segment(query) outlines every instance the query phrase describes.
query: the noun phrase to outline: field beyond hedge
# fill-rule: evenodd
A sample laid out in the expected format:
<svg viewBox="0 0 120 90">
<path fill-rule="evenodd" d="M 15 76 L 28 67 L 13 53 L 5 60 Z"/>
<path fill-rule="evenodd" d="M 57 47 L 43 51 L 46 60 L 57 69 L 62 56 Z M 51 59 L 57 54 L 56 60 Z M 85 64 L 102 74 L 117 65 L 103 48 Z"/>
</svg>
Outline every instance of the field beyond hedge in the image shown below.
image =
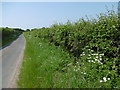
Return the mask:
<svg viewBox="0 0 120 90">
<path fill-rule="evenodd" d="M 26 48 L 24 60 L 19 79 L 18 84 L 19 87 L 38 88 L 36 87 L 44 88 L 42 87 L 53 88 L 106 88 L 120 88 L 120 24 L 119 26 L 120 21 L 117 14 L 112 10 L 108 10 L 105 14 L 103 13 L 99 14 L 97 19 L 91 19 L 87 18 L 87 20 L 83 19 L 84 18 L 81 19 L 76 22 L 72 23 L 69 21 L 65 24 L 55 24 L 48 28 L 34 29 L 31 30 L 33 31 L 25 32 L 24 34 L 26 38 L 27 42 L 27 46 Z M 64 54 L 62 52 L 63 50 Z"/>
</svg>

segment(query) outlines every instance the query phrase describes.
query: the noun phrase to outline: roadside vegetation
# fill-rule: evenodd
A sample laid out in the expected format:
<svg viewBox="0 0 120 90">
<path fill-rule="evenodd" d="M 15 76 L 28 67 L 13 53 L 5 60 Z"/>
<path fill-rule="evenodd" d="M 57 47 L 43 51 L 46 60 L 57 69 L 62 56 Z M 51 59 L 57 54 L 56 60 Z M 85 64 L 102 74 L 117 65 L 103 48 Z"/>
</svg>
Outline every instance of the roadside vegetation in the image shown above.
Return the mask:
<svg viewBox="0 0 120 90">
<path fill-rule="evenodd" d="M 6 27 L 7 28 L 0 28 L 0 34 L 1 36 L 0 37 L 2 37 L 2 46 L 1 44 L 2 47 L 10 43 L 16 39 L 23 31 L 22 29 L 16 29 L 18 28 L 15 29 L 14 27 L 14 29 Z M 2 33 L 2 34 L 1 35 L 1 33 Z"/>
<path fill-rule="evenodd" d="M 27 41 L 24 59 L 20 74 L 18 83 L 18 87 L 22 88 L 120 88 L 120 28 L 118 15 L 115 11 L 111 10 L 110 10 L 105 13 L 103 13 L 99 14 L 97 19 L 90 19 L 87 17 L 86 19 L 82 18 L 76 22 L 72 23 L 69 21 L 65 24 L 55 24 L 48 28 L 34 29 L 28 32 L 25 32 L 24 35 L 25 36 Z"/>
</svg>

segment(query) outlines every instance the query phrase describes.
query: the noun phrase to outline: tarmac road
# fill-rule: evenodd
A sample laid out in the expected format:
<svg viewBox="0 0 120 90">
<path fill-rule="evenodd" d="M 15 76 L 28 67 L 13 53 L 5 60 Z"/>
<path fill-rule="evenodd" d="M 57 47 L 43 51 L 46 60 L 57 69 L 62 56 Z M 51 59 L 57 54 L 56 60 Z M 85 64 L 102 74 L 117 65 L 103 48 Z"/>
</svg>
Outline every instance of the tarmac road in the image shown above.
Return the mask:
<svg viewBox="0 0 120 90">
<path fill-rule="evenodd" d="M 2 88 L 9 88 L 11 84 L 13 79 L 14 79 L 15 73 L 17 71 L 17 67 L 19 64 L 19 62 L 23 59 L 21 57 L 24 51 L 26 41 L 25 40 L 24 36 L 22 35 L 19 36 L 19 37 L 8 46 L 2 49 Z"/>
</svg>

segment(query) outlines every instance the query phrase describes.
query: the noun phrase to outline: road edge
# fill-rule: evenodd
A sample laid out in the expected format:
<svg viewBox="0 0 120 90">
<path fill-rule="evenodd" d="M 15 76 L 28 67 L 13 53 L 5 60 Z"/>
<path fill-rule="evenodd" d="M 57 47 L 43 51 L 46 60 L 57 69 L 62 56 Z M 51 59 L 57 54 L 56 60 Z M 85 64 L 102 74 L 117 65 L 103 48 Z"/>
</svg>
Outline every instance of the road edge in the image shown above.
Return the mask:
<svg viewBox="0 0 120 90">
<path fill-rule="evenodd" d="M 22 49 L 20 56 L 18 57 L 18 61 L 16 67 L 14 75 L 10 85 L 9 84 L 9 88 L 17 88 L 17 82 L 19 78 L 20 71 L 22 64 L 24 56 L 24 53 L 26 45 L 26 40 L 24 36 L 23 34 L 23 36 L 25 40 L 25 44 L 23 48 Z"/>
</svg>

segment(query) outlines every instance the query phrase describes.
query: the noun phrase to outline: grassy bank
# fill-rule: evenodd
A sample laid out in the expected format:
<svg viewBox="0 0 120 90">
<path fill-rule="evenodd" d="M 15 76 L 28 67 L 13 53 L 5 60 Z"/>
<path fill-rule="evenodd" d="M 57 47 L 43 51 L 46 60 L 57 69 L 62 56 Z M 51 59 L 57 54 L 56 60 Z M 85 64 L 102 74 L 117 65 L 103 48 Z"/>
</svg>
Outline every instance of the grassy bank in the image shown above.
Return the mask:
<svg viewBox="0 0 120 90">
<path fill-rule="evenodd" d="M 37 38 L 32 36 L 32 34 L 29 35 L 29 31 L 27 34 L 27 31 L 24 35 L 26 38 L 27 43 L 25 44 L 27 45 L 26 48 L 25 53 L 24 60 L 21 71 L 20 77 L 18 82 L 18 86 L 20 87 L 29 88 L 38 88 L 42 87 L 46 88 L 53 87 L 71 87 L 72 84 L 73 83 L 68 81 L 72 78 L 75 79 L 74 74 L 76 73 L 72 73 L 73 71 L 73 70 L 69 68 L 68 73 L 66 73 L 66 66 L 71 67 L 73 67 L 72 63 L 73 61 L 73 57 L 66 52 L 64 52 L 62 48 L 54 46 L 53 44 L 49 44 L 48 41 L 46 41 L 42 39 Z M 66 75 L 68 74 L 72 74 L 70 76 Z"/>
<path fill-rule="evenodd" d="M 20 29 L 15 29 L 9 28 L 5 27 L 7 28 L 0 28 L 0 34 L 1 36 L 0 37 L 2 37 L 2 46 L 1 44 L 2 47 L 10 43 L 16 39 L 17 39 L 17 37 L 24 31 Z"/>
<path fill-rule="evenodd" d="M 19 79 L 18 83 L 18 87 L 39 88 L 57 88 L 64 88 L 62 87 L 71 88 L 120 88 L 120 34 L 120 29 L 118 16 L 114 11 L 110 10 L 111 11 L 107 11 L 104 15 L 103 13 L 99 15 L 97 19 L 90 19 L 88 18 L 87 20 L 83 19 L 83 18 L 76 22 L 72 23 L 68 21 L 66 24 L 55 24 L 48 28 L 34 29 L 33 30 L 29 32 L 25 32 L 24 36 L 26 37 L 27 43 L 27 47 L 26 47 L 24 60 Z"/>
</svg>

